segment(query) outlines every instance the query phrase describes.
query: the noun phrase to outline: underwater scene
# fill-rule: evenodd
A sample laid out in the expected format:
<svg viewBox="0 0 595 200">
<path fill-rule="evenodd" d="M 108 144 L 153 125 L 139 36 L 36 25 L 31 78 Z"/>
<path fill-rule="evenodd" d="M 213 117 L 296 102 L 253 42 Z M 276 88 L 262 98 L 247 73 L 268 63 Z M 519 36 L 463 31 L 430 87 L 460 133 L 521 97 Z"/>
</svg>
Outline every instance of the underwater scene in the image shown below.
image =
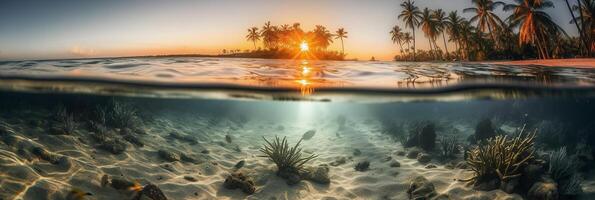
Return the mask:
<svg viewBox="0 0 595 200">
<path fill-rule="evenodd" d="M 355 62 L 182 57 L 28 61 L 8 61 L 0 63 L 0 199 L 154 199 L 411 199 L 468 200 L 493 199 L 595 199 L 595 70 L 591 69 L 446 63 Z"/>
</svg>

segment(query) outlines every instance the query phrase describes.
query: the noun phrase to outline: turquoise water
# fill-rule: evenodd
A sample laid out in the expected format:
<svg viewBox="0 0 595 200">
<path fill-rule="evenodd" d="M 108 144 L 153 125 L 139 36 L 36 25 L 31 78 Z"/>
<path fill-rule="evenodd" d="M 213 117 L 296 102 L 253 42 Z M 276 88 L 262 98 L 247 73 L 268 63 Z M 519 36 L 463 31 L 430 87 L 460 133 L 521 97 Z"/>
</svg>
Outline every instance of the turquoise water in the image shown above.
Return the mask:
<svg viewBox="0 0 595 200">
<path fill-rule="evenodd" d="M 125 58 L 0 62 L 0 199 L 106 199 L 163 198 L 147 191 L 159 190 L 167 199 L 408 199 L 422 196 L 452 199 L 534 199 L 539 195 L 533 187 L 543 187 L 552 178 L 560 199 L 580 198 L 591 199 L 595 193 L 594 160 L 595 130 L 595 89 L 595 70 L 530 66 L 509 66 L 462 63 L 422 63 L 279 60 L 181 57 L 151 57 L 147 58 Z M 528 132 L 536 131 L 531 158 L 522 165 L 521 176 L 505 181 L 494 178 L 474 183 L 460 181 L 473 176 L 468 160 L 469 152 L 479 146 L 477 138 L 482 135 L 516 137 L 523 128 Z M 278 167 L 259 150 L 276 137 L 286 138 L 291 147 L 301 139 L 302 156 L 318 155 L 304 164 L 304 174 L 280 173 Z M 550 172 L 551 154 L 563 147 L 572 166 L 569 172 L 580 183 L 570 191 L 569 177 L 558 178 Z M 248 177 L 247 186 L 230 186 L 228 179 L 239 172 Z M 421 175 L 434 189 L 416 190 L 415 183 Z M 455 151 L 445 157 L 443 145 L 452 140 Z M 415 152 L 425 156 L 408 156 Z"/>
</svg>

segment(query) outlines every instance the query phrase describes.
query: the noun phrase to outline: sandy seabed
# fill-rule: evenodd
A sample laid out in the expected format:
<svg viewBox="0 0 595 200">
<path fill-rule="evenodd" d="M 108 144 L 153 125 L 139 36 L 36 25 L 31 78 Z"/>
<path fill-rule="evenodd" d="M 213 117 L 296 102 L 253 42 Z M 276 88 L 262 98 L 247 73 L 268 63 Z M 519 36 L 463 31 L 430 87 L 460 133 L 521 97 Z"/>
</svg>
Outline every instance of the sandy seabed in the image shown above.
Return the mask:
<svg viewBox="0 0 595 200">
<path fill-rule="evenodd" d="M 434 184 L 437 193 L 444 199 L 522 199 L 520 195 L 506 193 L 500 190 L 486 192 L 474 190 L 465 183 L 455 180 L 470 176 L 470 171 L 449 167 L 435 160 L 425 164 L 398 154 L 407 151 L 402 146 L 381 133 L 379 124 L 371 120 L 364 121 L 348 120 L 345 127 L 339 128 L 334 121 L 305 125 L 285 124 L 251 120 L 243 124 L 227 120 L 214 120 L 194 115 L 181 115 L 174 113 L 163 113 L 143 125 L 145 134 L 138 137 L 144 144 L 143 148 L 128 143 L 126 151 L 118 155 L 96 148 L 89 132 L 80 123 L 75 133 L 68 135 L 47 135 L 45 116 L 40 112 L 23 112 L 27 120 L 21 118 L 1 119 L 5 131 L 0 144 L 0 199 L 66 199 L 72 190 L 91 193 L 84 199 L 133 199 L 137 192 L 132 190 L 118 190 L 102 184 L 102 178 L 105 174 L 112 179 L 116 178 L 134 181 L 141 185 L 152 183 L 158 186 L 169 199 L 409 199 L 407 192 L 412 178 L 421 175 Z M 287 136 L 291 144 L 297 142 L 305 132 L 313 129 L 317 132 L 311 139 L 302 141 L 304 152 L 319 154 L 308 166 L 329 165 L 330 184 L 322 184 L 304 180 L 295 185 L 290 186 L 275 173 L 277 167 L 263 156 L 259 149 L 264 142 L 262 137 Z M 223 187 L 224 180 L 232 172 L 236 171 L 235 164 L 242 160 L 246 162 L 240 171 L 254 178 L 257 191 L 249 196 L 238 189 L 233 190 Z M 50 152 L 68 157 L 68 163 L 53 164 L 22 151 L 33 146 L 41 147 Z M 195 161 L 166 161 L 158 154 L 159 150 L 191 156 Z M 361 161 L 370 161 L 370 168 L 366 171 L 355 171 L 354 166 Z M 458 124 L 456 128 L 467 135 L 472 133 L 473 128 Z M 329 164 L 343 158 L 347 161 L 342 164 Z M 593 183 L 585 182 L 585 190 L 589 191 L 588 187 L 593 187 Z M 172 132 L 183 137 L 171 137 Z M 226 141 L 226 135 L 231 136 L 231 142 Z M 437 168 L 425 168 L 434 164 Z M 354 155 L 356 149 L 362 153 Z M 401 166 L 394 166 L 396 160 Z M 5 137 L 8 133 L 15 137 Z"/>
</svg>

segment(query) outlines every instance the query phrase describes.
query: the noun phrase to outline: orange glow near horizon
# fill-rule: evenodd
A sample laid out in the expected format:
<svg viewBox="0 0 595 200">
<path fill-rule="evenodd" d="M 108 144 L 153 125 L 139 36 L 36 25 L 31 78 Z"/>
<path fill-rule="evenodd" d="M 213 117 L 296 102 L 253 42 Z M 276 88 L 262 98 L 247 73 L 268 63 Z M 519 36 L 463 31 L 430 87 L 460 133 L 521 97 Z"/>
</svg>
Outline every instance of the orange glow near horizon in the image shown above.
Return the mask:
<svg viewBox="0 0 595 200">
<path fill-rule="evenodd" d="M 300 49 L 302 52 L 306 52 L 309 51 L 309 46 L 307 42 L 306 41 L 302 41 L 300 45 Z"/>
</svg>

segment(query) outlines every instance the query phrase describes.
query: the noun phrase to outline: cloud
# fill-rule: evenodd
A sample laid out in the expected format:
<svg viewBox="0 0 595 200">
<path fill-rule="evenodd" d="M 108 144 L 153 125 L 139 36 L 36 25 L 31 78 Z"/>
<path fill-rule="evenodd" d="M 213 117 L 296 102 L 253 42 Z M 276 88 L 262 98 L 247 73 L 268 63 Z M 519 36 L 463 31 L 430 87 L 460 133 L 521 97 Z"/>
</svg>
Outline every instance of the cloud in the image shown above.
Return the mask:
<svg viewBox="0 0 595 200">
<path fill-rule="evenodd" d="M 71 48 L 69 52 L 74 55 L 77 56 L 85 57 L 95 55 L 95 51 L 92 49 L 88 49 L 78 46 L 80 45 L 76 45 L 72 47 Z"/>
</svg>

